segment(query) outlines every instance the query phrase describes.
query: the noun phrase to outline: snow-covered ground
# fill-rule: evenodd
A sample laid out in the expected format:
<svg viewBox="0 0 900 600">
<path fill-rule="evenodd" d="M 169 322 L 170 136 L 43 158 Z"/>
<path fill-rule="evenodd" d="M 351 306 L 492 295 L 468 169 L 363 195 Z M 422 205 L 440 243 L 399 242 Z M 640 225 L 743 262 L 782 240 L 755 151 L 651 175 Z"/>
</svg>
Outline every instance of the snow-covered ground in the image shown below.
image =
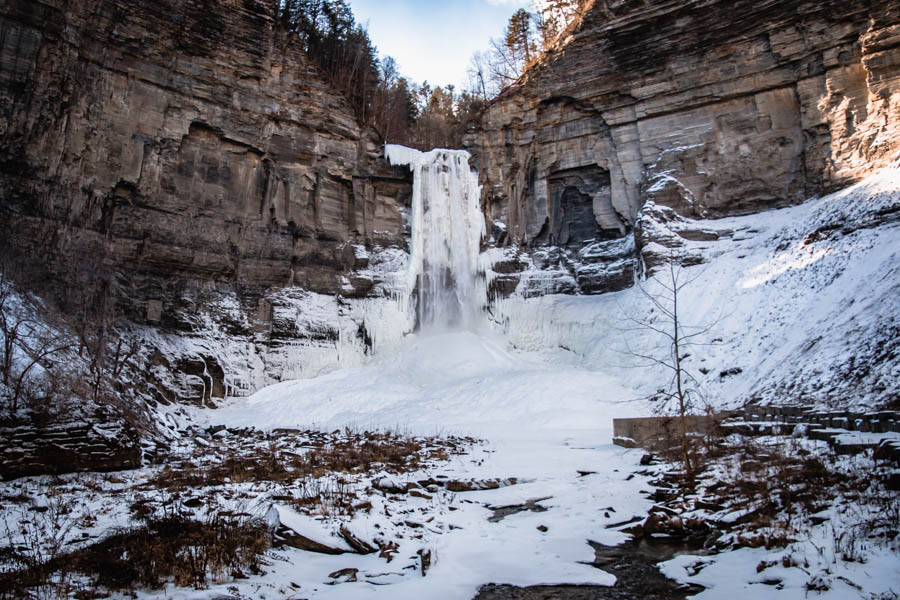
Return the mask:
<svg viewBox="0 0 900 600">
<path fill-rule="evenodd" d="M 587 539 L 607 544 L 622 543 L 628 536 L 605 526 L 639 516 L 650 504 L 639 492 L 647 478 L 629 478 L 640 455 L 611 445 L 611 417 L 633 413 L 632 404 L 621 401 L 633 395 L 611 376 L 595 370 L 547 362 L 542 354 L 508 351 L 505 340 L 487 333 L 458 332 L 415 337 L 398 354 L 380 357 L 364 367 L 338 370 L 319 378 L 282 382 L 217 410 L 200 412 L 196 418 L 205 424 L 272 429 L 313 426 L 326 431 L 350 426 L 361 430 L 385 428 L 425 435 L 474 435 L 486 441 L 473 457 L 455 460 L 440 472 L 447 477 L 478 480 L 516 478 L 519 483 L 493 490 L 462 492 L 444 500 L 452 509 L 431 507 L 437 517 L 426 530 L 426 539 L 406 541 L 399 554 L 414 557 L 420 548 L 432 550 L 435 563 L 425 578 L 408 574 L 382 580 L 372 576 L 393 569 L 376 557 L 331 557 L 292 553 L 266 577 L 267 587 L 289 579 L 323 598 L 472 598 L 479 586 L 489 582 L 522 585 L 565 583 L 613 584 L 615 577 L 585 564 L 594 558 Z M 523 511 L 491 524 L 486 506 L 520 505 L 537 499 L 542 512 Z M 324 587 L 328 574 L 346 567 L 360 568 L 359 581 Z M 370 515 L 361 526 L 369 540 L 376 533 Z"/>
<path fill-rule="evenodd" d="M 289 427 L 314 427 L 327 430 L 348 426 L 365 429 L 389 427 L 418 434 L 456 434 L 480 436 L 492 440 L 517 431 L 545 431 L 555 429 L 584 429 L 598 432 L 598 441 L 607 442 L 611 431 L 611 417 L 630 414 L 636 407 L 621 401 L 630 397 L 631 391 L 622 387 L 614 376 L 600 371 L 545 361 L 539 352 L 510 352 L 502 338 L 468 332 L 456 332 L 415 337 L 397 354 L 381 357 L 364 366 L 337 370 L 321 377 L 283 382 L 263 389 L 247 399 L 237 399 L 215 411 L 202 411 L 198 417 L 213 425 L 270 429 Z"/>
<path fill-rule="evenodd" d="M 641 480 L 623 481 L 636 455 L 610 446 L 612 417 L 648 414 L 648 405 L 634 401 L 664 384 L 665 372 L 637 364 L 628 349 L 664 357 L 667 344 L 649 329 L 631 326 L 628 316 L 652 316 L 649 299 L 637 288 L 602 296 L 548 296 L 529 300 L 515 296 L 492 305 L 491 325 L 479 332 L 413 337 L 400 352 L 380 355 L 366 365 L 268 387 L 215 411 L 201 411 L 195 418 L 210 424 L 269 429 L 289 427 L 393 427 L 424 434 L 445 433 L 481 436 L 493 450 L 481 463 L 460 465 L 462 472 L 479 477 L 520 477 L 530 482 L 492 491 L 469 492 L 466 498 L 495 505 L 545 497 L 546 513 L 520 512 L 494 525 L 486 522 L 484 508 L 472 505 L 439 523 L 457 526 L 435 538 L 436 562 L 426 579 L 407 578 L 389 587 L 362 582 L 321 587 L 328 571 L 345 566 L 346 559 L 315 557 L 278 565 L 305 589 L 312 585 L 318 597 L 470 597 L 479 583 L 610 582 L 610 577 L 578 562 L 591 560 L 585 540 L 608 542 L 624 539 L 604 524 L 641 513 L 648 504 L 638 493 Z M 782 403 L 800 402 L 862 407 L 883 403 L 895 395 L 900 376 L 900 361 L 896 360 L 900 296 L 900 170 L 889 169 L 847 190 L 791 208 L 703 223 L 703 228 L 719 233 L 718 241 L 683 242 L 682 251 L 702 254 L 705 264 L 686 268 L 693 280 L 679 299 L 681 322 L 708 332 L 684 363 L 698 378 L 710 403 L 721 408 L 754 399 Z M 718 573 L 710 598 L 731 586 L 743 597 L 771 597 L 768 586 L 750 586 L 727 559 L 707 573 Z M 651 280 L 643 286 L 651 296 L 658 294 L 659 281 Z M 891 581 L 877 589 L 900 589 L 896 570 Z M 734 561 L 757 560 L 758 550 Z M 654 326 L 668 326 L 660 315 Z M 578 470 L 598 472 L 581 478 Z M 837 586 L 831 597 L 845 597 Z"/>
<path fill-rule="evenodd" d="M 354 478 L 351 488 L 372 498 L 371 510 L 357 512 L 349 524 L 362 538 L 390 540 L 399 545 L 393 562 L 374 554 L 329 556 L 292 549 L 272 550 L 266 575 L 218 585 L 209 590 L 167 589 L 166 598 L 211 599 L 234 592 L 251 598 L 471 598 L 481 584 L 613 583 L 614 577 L 590 565 L 594 554 L 587 540 L 613 545 L 628 539 L 616 524 L 645 515 L 652 504 L 645 494 L 648 476 L 634 475 L 641 453 L 611 445 L 612 418 L 649 414 L 652 408 L 640 399 L 666 383 L 666 372 L 635 360 L 633 351 L 662 358 L 669 352 L 664 340 L 647 327 L 634 327 L 630 318 L 649 318 L 655 328 L 669 325 L 638 286 L 621 292 L 597 296 L 512 297 L 494 302 L 483 324 L 468 331 L 404 337 L 377 344 L 370 359 L 362 351 L 316 356 L 314 369 L 296 365 L 285 371 L 308 377 L 265 387 L 248 397 L 231 397 L 218 409 L 190 409 L 190 423 L 262 429 L 388 429 L 416 434 L 474 436 L 485 441 L 441 465 L 403 475 L 401 483 L 440 476 L 456 480 L 516 479 L 516 484 L 474 491 L 430 490 L 426 497 L 391 498 L 391 494 L 372 490 L 381 474 Z M 682 241 L 680 252 L 703 255 L 704 264 L 685 268 L 692 280 L 678 300 L 683 324 L 707 331 L 685 360 L 713 407 L 732 406 L 750 400 L 864 407 L 895 399 L 900 377 L 898 354 L 900 307 L 900 169 L 892 169 L 837 194 L 783 210 L 701 223 L 720 237 L 714 241 Z M 746 549 L 719 555 L 698 573 L 695 557 L 681 557 L 665 565 L 666 573 L 710 587 L 701 597 L 771 598 L 775 588 L 758 584 L 757 563 L 769 559 L 768 551 Z M 863 590 L 833 580 L 821 597 L 844 598 L 900 590 L 896 551 L 870 552 L 870 562 L 839 571 Z M 126 475 L 108 495 L 85 492 L 81 510 L 98 516 L 90 531 L 131 522 L 122 516 L 130 499 L 115 490 L 135 489 L 150 473 L 142 471 Z M 333 538 L 341 520 L 320 515 L 301 518 L 276 507 L 282 523 Z M 777 597 L 803 598 L 813 573 L 783 566 L 789 572 Z M 245 486 L 255 513 L 272 515 L 269 491 Z M 385 299 L 362 317 L 371 320 L 385 314 L 384 331 L 409 316 L 384 308 Z M 806 552 L 828 552 L 826 528 L 811 526 Z M 226 434 L 196 443 L 204 447 L 240 444 L 240 434 Z M 527 509 L 490 521 L 494 507 L 524 505 Z M 355 582 L 329 575 L 346 568 L 358 569 Z M 13 497 L 30 483 L 4 484 L 4 494 Z M 431 552 L 431 567 L 423 578 L 420 552 Z M 652 279 L 642 286 L 651 297 L 658 294 L 660 282 Z M 158 597 L 158 592 L 140 592 L 142 598 Z M 365 328 L 380 331 L 373 321 Z"/>
<path fill-rule="evenodd" d="M 746 216 L 707 221 L 658 224 L 661 235 L 672 235 L 681 245 L 675 255 L 703 256 L 704 263 L 684 269 L 692 281 L 679 296 L 679 320 L 688 327 L 708 330 L 683 365 L 698 378 L 711 405 L 719 407 L 739 405 L 751 400 L 780 404 L 799 403 L 846 408 L 865 408 L 893 401 L 900 381 L 900 169 L 887 169 L 843 191 L 793 207 Z M 514 348 L 553 353 L 553 358 L 602 371 L 644 394 L 655 391 L 665 379 L 665 371 L 648 369 L 628 351 L 666 356 L 665 339 L 645 327 L 634 327 L 628 317 L 648 318 L 654 326 L 672 326 L 651 307 L 651 301 L 637 288 L 600 296 L 549 296 L 525 299 L 517 295 L 494 302 L 492 318 Z M 714 241 L 688 241 L 677 236 L 677 228 L 715 232 L 721 237 Z M 660 294 L 658 279 L 640 284 L 651 296 Z"/>
</svg>

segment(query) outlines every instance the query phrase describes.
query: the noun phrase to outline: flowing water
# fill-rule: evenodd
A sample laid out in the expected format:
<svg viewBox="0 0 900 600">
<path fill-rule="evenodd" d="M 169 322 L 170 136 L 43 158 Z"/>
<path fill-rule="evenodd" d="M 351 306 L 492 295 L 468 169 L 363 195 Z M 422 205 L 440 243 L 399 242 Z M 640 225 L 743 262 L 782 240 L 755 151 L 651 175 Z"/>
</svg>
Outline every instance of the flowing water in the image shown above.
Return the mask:
<svg viewBox="0 0 900 600">
<path fill-rule="evenodd" d="M 414 177 L 411 224 L 412 234 L 408 287 L 414 295 L 419 330 L 428 332 L 477 328 L 485 296 L 483 277 L 478 271 L 478 258 L 481 240 L 485 232 L 484 220 L 480 207 L 480 189 L 476 175 L 469 166 L 469 152 L 439 149 L 425 153 L 395 145 L 387 145 L 384 153 L 391 164 L 409 166 Z"/>
</svg>

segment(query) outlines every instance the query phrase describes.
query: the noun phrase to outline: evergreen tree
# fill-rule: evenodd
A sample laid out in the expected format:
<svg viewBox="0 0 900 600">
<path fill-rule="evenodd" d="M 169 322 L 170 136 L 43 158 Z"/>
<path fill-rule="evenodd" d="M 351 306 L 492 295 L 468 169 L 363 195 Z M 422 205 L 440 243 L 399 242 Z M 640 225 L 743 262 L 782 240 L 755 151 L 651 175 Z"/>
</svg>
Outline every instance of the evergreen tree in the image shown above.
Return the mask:
<svg viewBox="0 0 900 600">
<path fill-rule="evenodd" d="M 520 8 L 510 17 L 506 30 L 504 39 L 507 50 L 517 64 L 521 64 L 523 68 L 529 64 L 536 51 L 532 26 L 532 17 L 530 12 Z"/>
</svg>

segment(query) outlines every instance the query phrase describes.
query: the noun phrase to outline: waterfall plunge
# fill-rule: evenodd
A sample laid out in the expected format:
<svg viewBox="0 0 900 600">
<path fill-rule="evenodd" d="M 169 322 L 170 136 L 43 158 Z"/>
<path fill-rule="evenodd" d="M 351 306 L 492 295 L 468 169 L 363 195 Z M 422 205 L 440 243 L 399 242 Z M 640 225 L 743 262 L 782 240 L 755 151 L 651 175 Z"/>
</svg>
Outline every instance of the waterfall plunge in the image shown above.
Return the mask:
<svg viewBox="0 0 900 600">
<path fill-rule="evenodd" d="M 426 153 L 396 145 L 385 145 L 385 156 L 392 165 L 408 165 L 414 176 L 412 207 L 412 246 L 408 274 L 407 289 L 416 293 L 417 322 L 421 331 L 436 331 L 452 329 L 472 329 L 477 326 L 479 312 L 485 297 L 484 281 L 478 272 L 478 257 L 481 240 L 486 230 L 480 207 L 480 186 L 468 163 L 470 155 L 466 151 L 437 149 Z"/>
</svg>

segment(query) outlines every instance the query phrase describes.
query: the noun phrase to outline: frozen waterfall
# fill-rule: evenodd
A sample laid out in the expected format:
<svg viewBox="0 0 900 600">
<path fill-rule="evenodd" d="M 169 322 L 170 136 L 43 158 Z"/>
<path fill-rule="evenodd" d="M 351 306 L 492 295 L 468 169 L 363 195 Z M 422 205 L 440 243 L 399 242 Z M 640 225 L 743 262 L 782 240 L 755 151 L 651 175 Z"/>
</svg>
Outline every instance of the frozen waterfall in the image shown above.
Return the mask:
<svg viewBox="0 0 900 600">
<path fill-rule="evenodd" d="M 478 256 L 485 226 L 480 207 L 480 190 L 476 175 L 469 166 L 469 153 L 461 150 L 436 149 L 426 153 L 396 145 L 385 145 L 385 156 L 392 165 L 408 165 L 414 176 L 412 207 L 412 244 L 408 275 L 407 288 L 414 295 L 419 329 L 423 331 L 437 331 L 451 329 L 474 329 L 477 325 L 481 307 L 485 300 L 484 279 L 478 272 Z"/>
</svg>

